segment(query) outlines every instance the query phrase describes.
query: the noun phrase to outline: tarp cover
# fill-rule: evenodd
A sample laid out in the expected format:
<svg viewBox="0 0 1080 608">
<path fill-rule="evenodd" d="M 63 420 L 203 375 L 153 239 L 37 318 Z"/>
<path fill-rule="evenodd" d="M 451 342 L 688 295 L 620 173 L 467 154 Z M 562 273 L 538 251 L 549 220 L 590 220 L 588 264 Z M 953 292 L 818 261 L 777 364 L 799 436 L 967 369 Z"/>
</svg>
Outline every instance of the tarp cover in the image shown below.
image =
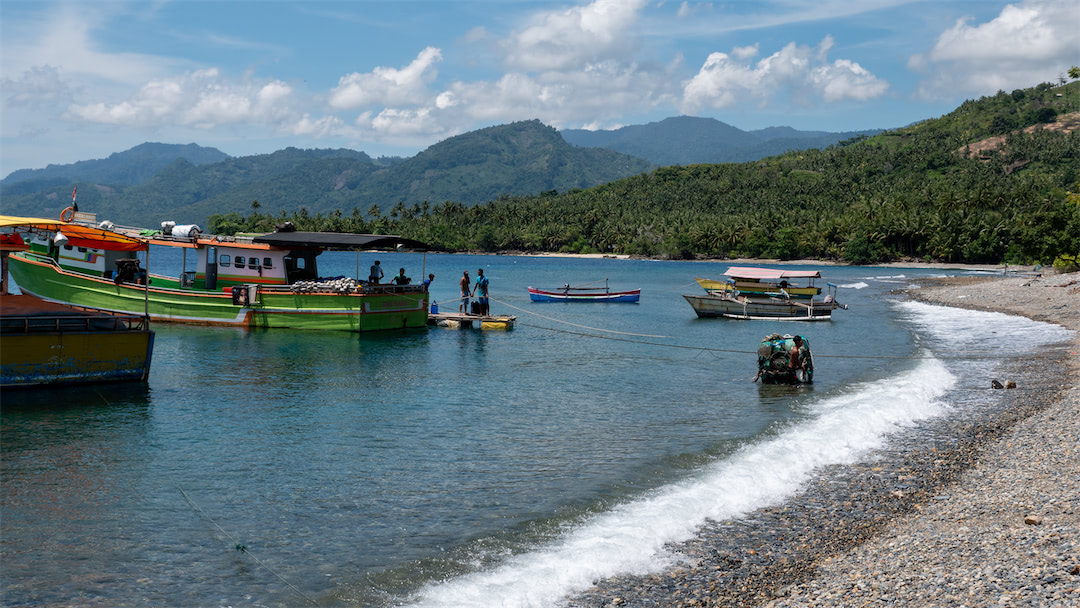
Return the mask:
<svg viewBox="0 0 1080 608">
<path fill-rule="evenodd" d="M 747 267 L 729 267 L 724 274 L 731 277 L 764 280 L 776 280 L 788 278 L 820 278 L 820 272 L 813 270 L 778 270 L 765 268 Z"/>
<path fill-rule="evenodd" d="M 149 248 L 146 240 L 133 237 L 127 235 L 90 226 L 47 219 L 0 215 L 0 227 L 5 227 L 44 230 L 54 232 L 59 231 L 68 238 L 68 244 L 74 246 L 117 251 L 140 251 Z"/>
<path fill-rule="evenodd" d="M 430 248 L 427 244 L 410 239 L 394 235 L 383 235 L 319 232 L 276 232 L 252 238 L 253 242 L 288 248 L 301 248 L 305 247 L 314 248 L 339 249 L 371 249 L 394 248 L 400 246 L 411 249 L 426 250 Z"/>
</svg>

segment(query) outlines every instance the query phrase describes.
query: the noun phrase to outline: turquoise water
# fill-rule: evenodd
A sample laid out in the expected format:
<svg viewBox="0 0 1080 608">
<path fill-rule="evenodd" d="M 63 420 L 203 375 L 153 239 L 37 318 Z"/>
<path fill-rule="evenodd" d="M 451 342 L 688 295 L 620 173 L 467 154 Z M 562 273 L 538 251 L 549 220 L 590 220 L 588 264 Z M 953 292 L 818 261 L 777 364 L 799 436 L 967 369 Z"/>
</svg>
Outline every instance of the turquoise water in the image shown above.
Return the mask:
<svg viewBox="0 0 1080 608">
<path fill-rule="evenodd" d="M 684 537 L 704 518 L 729 516 L 780 499 L 798 487 L 813 466 L 862 453 L 907 419 L 937 415 L 954 381 L 946 362 L 923 358 L 929 345 L 956 341 L 963 323 L 1015 325 L 1015 317 L 990 321 L 964 313 L 942 325 L 940 314 L 898 304 L 886 293 L 930 272 L 873 268 L 824 268 L 827 280 L 841 285 L 839 300 L 851 306 L 829 323 L 777 323 L 697 318 L 680 294 L 699 292 L 694 276 L 718 277 L 727 264 L 594 259 L 388 254 L 379 257 L 389 270 L 404 266 L 414 279 L 435 272 L 432 299 L 449 311 L 461 270 L 483 268 L 491 281 L 492 313 L 518 315 L 513 332 L 436 328 L 372 335 L 277 330 L 253 331 L 158 324 L 151 379 L 146 385 L 4 393 L 0 443 L 2 496 L 0 596 L 4 605 L 110 605 L 292 606 L 299 605 L 549 605 L 598 576 L 653 569 L 665 564 L 662 543 Z M 816 357 L 815 385 L 799 388 L 753 385 L 756 343 L 771 331 L 807 335 Z M 526 289 L 606 279 L 613 288 L 642 288 L 640 304 L 530 303 Z M 330 252 L 319 259 L 323 275 L 355 275 L 356 255 Z M 171 258 L 154 251 L 150 271 L 165 272 Z M 1024 339 L 1036 344 L 1041 334 L 1025 326 Z"/>
</svg>

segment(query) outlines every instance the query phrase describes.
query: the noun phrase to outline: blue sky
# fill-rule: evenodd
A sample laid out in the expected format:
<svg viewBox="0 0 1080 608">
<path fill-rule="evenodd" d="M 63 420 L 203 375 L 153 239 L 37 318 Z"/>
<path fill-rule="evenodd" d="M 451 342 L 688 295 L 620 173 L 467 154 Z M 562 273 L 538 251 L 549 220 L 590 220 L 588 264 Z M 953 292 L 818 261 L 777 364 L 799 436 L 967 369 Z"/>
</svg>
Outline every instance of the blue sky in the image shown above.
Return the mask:
<svg viewBox="0 0 1080 608">
<path fill-rule="evenodd" d="M 802 0 L 705 2 L 628 0 L 560 1 L 488 0 L 436 1 L 403 0 L 303 1 L 272 0 L 44 1 L 0 1 L 0 176 L 21 169 L 104 157 L 147 141 L 213 146 L 233 156 L 267 153 L 286 147 L 359 149 L 369 154 L 410 156 L 450 136 L 489 126 L 536 118 L 556 128 L 608 129 L 681 115 L 712 117 L 746 130 L 775 126 L 834 131 L 897 127 L 947 113 L 964 100 L 1056 80 L 1080 60 L 1080 8 L 1075 0 L 860 1 Z"/>
</svg>

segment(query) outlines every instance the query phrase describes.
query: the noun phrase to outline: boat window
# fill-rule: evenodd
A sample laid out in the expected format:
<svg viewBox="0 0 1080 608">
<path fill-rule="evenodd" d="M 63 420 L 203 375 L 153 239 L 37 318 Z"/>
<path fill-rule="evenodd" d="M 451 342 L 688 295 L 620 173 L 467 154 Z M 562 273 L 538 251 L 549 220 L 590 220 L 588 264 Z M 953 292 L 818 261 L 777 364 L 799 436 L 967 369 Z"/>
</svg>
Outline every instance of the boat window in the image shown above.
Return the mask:
<svg viewBox="0 0 1080 608">
<path fill-rule="evenodd" d="M 231 255 L 226 254 L 222 254 L 219 258 L 219 265 L 226 267 L 230 266 Z"/>
<path fill-rule="evenodd" d="M 273 267 L 272 260 L 272 258 L 268 257 L 264 258 L 263 259 L 263 266 L 264 268 L 269 269 Z"/>
<path fill-rule="evenodd" d="M 65 245 L 63 246 L 66 251 L 70 251 L 73 250 L 73 246 L 69 245 Z"/>
<path fill-rule="evenodd" d="M 244 256 L 236 256 L 235 259 L 235 267 L 239 269 L 244 267 L 246 261 Z"/>
<path fill-rule="evenodd" d="M 250 269 L 258 269 L 260 265 L 259 260 L 260 259 L 256 257 L 253 257 L 249 258 L 249 263 L 248 265 Z"/>
<path fill-rule="evenodd" d="M 87 252 L 87 248 L 85 247 L 79 247 L 78 250 L 81 253 L 85 253 Z"/>
</svg>

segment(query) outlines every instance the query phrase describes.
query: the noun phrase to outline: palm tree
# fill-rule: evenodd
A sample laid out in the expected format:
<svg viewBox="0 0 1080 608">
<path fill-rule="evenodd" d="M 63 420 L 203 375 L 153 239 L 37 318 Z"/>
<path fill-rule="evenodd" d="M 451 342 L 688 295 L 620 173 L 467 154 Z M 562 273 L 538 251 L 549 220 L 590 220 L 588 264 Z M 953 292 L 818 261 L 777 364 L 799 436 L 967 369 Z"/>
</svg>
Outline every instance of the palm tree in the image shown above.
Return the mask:
<svg viewBox="0 0 1080 608">
<path fill-rule="evenodd" d="M 1080 78 L 1080 67 L 1074 66 L 1068 70 L 1068 74 L 1071 79 L 1075 80 Z M 1078 89 L 1078 109 L 1080 109 L 1080 89 Z"/>
</svg>

